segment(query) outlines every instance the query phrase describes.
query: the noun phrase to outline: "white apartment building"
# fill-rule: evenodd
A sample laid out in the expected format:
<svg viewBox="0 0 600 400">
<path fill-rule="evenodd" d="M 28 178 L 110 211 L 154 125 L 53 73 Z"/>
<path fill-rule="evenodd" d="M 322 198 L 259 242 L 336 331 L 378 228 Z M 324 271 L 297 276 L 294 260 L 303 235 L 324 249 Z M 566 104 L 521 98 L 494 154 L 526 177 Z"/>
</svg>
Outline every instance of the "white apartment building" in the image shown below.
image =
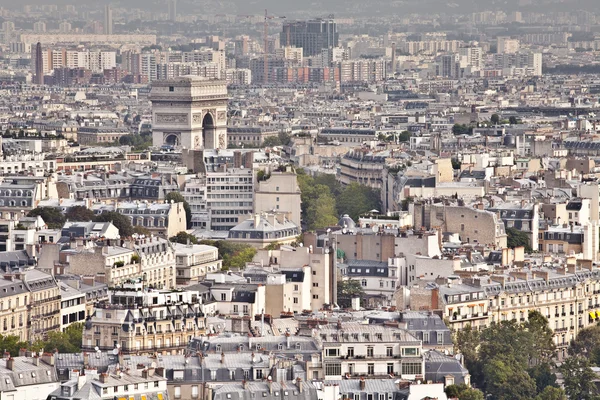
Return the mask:
<svg viewBox="0 0 600 400">
<path fill-rule="evenodd" d="M 520 49 L 520 43 L 518 39 L 512 39 L 509 37 L 497 37 L 497 54 L 512 54 L 517 53 Z"/>
<path fill-rule="evenodd" d="M 212 273 L 220 271 L 222 267 L 222 260 L 219 259 L 218 249 L 214 246 L 186 244 L 173 243 L 176 259 L 176 269 L 177 273 L 176 280 L 177 285 L 184 285 L 197 283 L 201 282 L 208 273 Z"/>
<path fill-rule="evenodd" d="M 339 323 L 335 326 L 328 325 L 315 330 L 314 336 L 321 341 L 323 349 L 322 357 L 324 366 L 324 380 L 332 380 L 349 379 L 356 376 L 379 377 L 397 376 L 401 379 L 412 380 L 423 380 L 425 372 L 422 350 L 422 342 L 405 330 L 377 325 L 367 325 L 357 322 Z"/>
<path fill-rule="evenodd" d="M 193 178 L 186 182 L 184 190 L 182 194 L 190 206 L 192 213 L 192 227 L 198 229 L 227 231 L 231 229 L 253 212 L 253 199 L 254 181 L 252 169 L 239 168 L 218 172 L 207 172 L 205 176 Z"/>
</svg>

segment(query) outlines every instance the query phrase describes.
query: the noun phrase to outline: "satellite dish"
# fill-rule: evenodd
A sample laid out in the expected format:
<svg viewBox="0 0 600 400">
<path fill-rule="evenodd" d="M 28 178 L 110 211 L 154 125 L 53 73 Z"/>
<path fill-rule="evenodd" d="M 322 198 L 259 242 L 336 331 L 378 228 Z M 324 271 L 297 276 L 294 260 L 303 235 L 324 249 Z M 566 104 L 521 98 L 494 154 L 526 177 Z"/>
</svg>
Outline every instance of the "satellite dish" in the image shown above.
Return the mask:
<svg viewBox="0 0 600 400">
<path fill-rule="evenodd" d="M 99 352 L 100 351 L 98 346 L 96 346 L 95 349 L 96 352 Z"/>
<path fill-rule="evenodd" d="M 346 234 L 348 232 L 347 228 L 343 228 L 342 231 L 343 234 Z"/>
<path fill-rule="evenodd" d="M 374 233 L 378 232 L 379 228 L 376 226 L 374 226 L 371 228 Z"/>
<path fill-rule="evenodd" d="M 117 349 L 120 348 L 120 344 L 117 343 L 116 346 Z"/>
<path fill-rule="evenodd" d="M 119 354 L 119 350 L 116 348 L 112 350 L 112 354 L 115 355 L 115 356 Z"/>
</svg>

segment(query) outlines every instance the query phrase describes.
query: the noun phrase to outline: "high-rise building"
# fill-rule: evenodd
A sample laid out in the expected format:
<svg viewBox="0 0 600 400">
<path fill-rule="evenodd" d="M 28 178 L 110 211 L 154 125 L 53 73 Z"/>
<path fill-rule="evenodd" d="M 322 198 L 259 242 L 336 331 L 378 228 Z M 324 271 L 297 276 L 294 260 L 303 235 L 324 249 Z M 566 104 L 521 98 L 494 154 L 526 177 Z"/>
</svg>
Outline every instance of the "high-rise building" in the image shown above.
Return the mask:
<svg viewBox="0 0 600 400">
<path fill-rule="evenodd" d="M 4 21 L 2 24 L 2 28 L 4 43 L 8 43 L 7 44 L 11 42 L 15 34 L 15 26 L 14 22 L 10 21 Z"/>
<path fill-rule="evenodd" d="M 112 10 L 110 5 L 106 5 L 105 9 L 104 18 L 104 33 L 108 35 L 112 35 L 113 33 L 113 21 Z"/>
<path fill-rule="evenodd" d="M 35 83 L 39 85 L 43 85 L 44 82 L 43 63 L 42 45 L 39 41 L 36 46 L 35 69 Z"/>
<path fill-rule="evenodd" d="M 513 54 L 519 51 L 520 47 L 520 43 L 518 39 L 512 39 L 508 37 L 497 37 L 497 54 Z"/>
<path fill-rule="evenodd" d="M 322 50 L 338 46 L 339 36 L 336 23 L 333 19 L 317 19 L 306 21 L 292 21 L 284 23 L 282 32 L 280 34 L 280 42 L 281 46 L 302 48 L 304 57 L 311 56 L 320 55 Z"/>
<path fill-rule="evenodd" d="M 46 32 L 47 29 L 46 24 L 44 21 L 38 21 L 33 24 L 33 31 L 36 33 L 41 33 Z"/>
<path fill-rule="evenodd" d="M 168 0 L 168 10 L 169 20 L 173 22 L 175 22 L 177 18 L 177 0 Z"/>
<path fill-rule="evenodd" d="M 62 33 L 70 33 L 72 29 L 72 24 L 66 21 L 64 21 L 59 24 L 59 32 Z"/>
</svg>

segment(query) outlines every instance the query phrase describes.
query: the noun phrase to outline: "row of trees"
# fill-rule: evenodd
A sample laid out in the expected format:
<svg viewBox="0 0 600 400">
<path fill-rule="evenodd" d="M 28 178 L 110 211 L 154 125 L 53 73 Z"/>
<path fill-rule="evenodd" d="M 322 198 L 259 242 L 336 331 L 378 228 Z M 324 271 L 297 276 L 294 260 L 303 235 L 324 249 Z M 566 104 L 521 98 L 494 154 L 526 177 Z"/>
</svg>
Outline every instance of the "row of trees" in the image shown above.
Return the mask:
<svg viewBox="0 0 600 400">
<path fill-rule="evenodd" d="M 251 262 L 258 251 L 249 244 L 235 243 L 224 240 L 215 241 L 211 240 L 205 240 L 199 241 L 195 236 L 183 231 L 170 238 L 170 242 L 185 244 L 203 244 L 217 247 L 220 257 L 222 258 L 223 270 L 228 270 L 232 268 L 244 268 L 247 262 Z"/>
<path fill-rule="evenodd" d="M 19 356 L 19 349 L 25 349 L 33 351 L 42 351 L 53 352 L 55 349 L 62 353 L 76 353 L 81 352 L 82 337 L 83 331 L 83 323 L 75 323 L 67 327 L 64 332 L 48 332 L 46 340 L 40 340 L 32 343 L 19 340 L 19 336 L 11 335 L 0 335 L 0 348 L 10 353 L 14 357 Z"/>
<path fill-rule="evenodd" d="M 539 400 L 562 399 L 566 396 L 556 383 L 556 375 L 552 372 L 554 367 L 555 347 L 553 340 L 553 334 L 548 325 L 547 319 L 537 311 L 530 311 L 526 322 L 520 323 L 513 320 L 496 323 L 482 330 L 472 329 L 470 325 L 455 334 L 456 345 L 464 357 L 465 365 L 471 374 L 472 383 L 477 387 L 483 389 L 488 397 L 493 400 L 521 400 L 532 399 Z"/>
<path fill-rule="evenodd" d="M 366 186 L 355 183 L 342 187 L 333 175 L 321 175 L 312 177 L 299 170 L 298 175 L 298 181 L 301 191 L 302 209 L 303 219 L 306 225 L 306 229 L 311 230 L 336 225 L 340 215 L 347 214 L 355 220 L 362 214 L 373 209 L 379 209 L 381 205 L 379 192 Z"/>
</svg>

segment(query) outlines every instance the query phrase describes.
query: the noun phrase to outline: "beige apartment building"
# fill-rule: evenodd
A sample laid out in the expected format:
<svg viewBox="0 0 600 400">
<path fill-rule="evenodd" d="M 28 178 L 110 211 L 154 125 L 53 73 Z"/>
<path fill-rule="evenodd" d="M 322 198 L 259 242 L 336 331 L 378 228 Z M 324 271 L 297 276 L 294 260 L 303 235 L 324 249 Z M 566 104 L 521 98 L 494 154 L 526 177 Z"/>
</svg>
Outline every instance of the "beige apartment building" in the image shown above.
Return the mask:
<svg viewBox="0 0 600 400">
<path fill-rule="evenodd" d="M 270 176 L 267 180 L 261 181 L 255 186 L 254 197 L 254 213 L 269 212 L 275 211 L 280 212 L 288 212 L 290 215 L 289 220 L 299 227 L 301 226 L 301 193 L 299 188 L 296 174 L 290 170 L 285 172 L 272 172 Z"/>
<path fill-rule="evenodd" d="M 89 352 L 97 347 L 101 350 L 111 350 L 118 347 L 124 354 L 138 353 L 143 354 L 182 354 L 192 338 L 205 334 L 205 319 L 200 296 L 194 291 L 146 290 L 143 282 L 140 280 L 126 284 L 110 293 L 110 301 L 97 304 L 95 312 L 86 322 L 83 337 L 82 349 Z"/>
<path fill-rule="evenodd" d="M 595 324 L 600 320 L 600 270 L 588 260 L 579 260 L 576 265 L 574 261 L 563 268 L 554 269 L 534 267 L 508 271 L 502 275 L 448 280 L 439 283 L 439 288 L 424 290 L 411 290 L 410 299 L 410 309 L 426 309 L 439 310 L 451 329 L 456 330 L 464 329 L 468 325 L 477 328 L 488 327 L 491 323 L 509 320 L 520 322 L 527 321 L 529 311 L 538 311 L 548 319 L 550 328 L 554 331 L 554 342 L 557 347 L 559 359 L 565 357 L 570 343 L 582 329 Z"/>
</svg>

